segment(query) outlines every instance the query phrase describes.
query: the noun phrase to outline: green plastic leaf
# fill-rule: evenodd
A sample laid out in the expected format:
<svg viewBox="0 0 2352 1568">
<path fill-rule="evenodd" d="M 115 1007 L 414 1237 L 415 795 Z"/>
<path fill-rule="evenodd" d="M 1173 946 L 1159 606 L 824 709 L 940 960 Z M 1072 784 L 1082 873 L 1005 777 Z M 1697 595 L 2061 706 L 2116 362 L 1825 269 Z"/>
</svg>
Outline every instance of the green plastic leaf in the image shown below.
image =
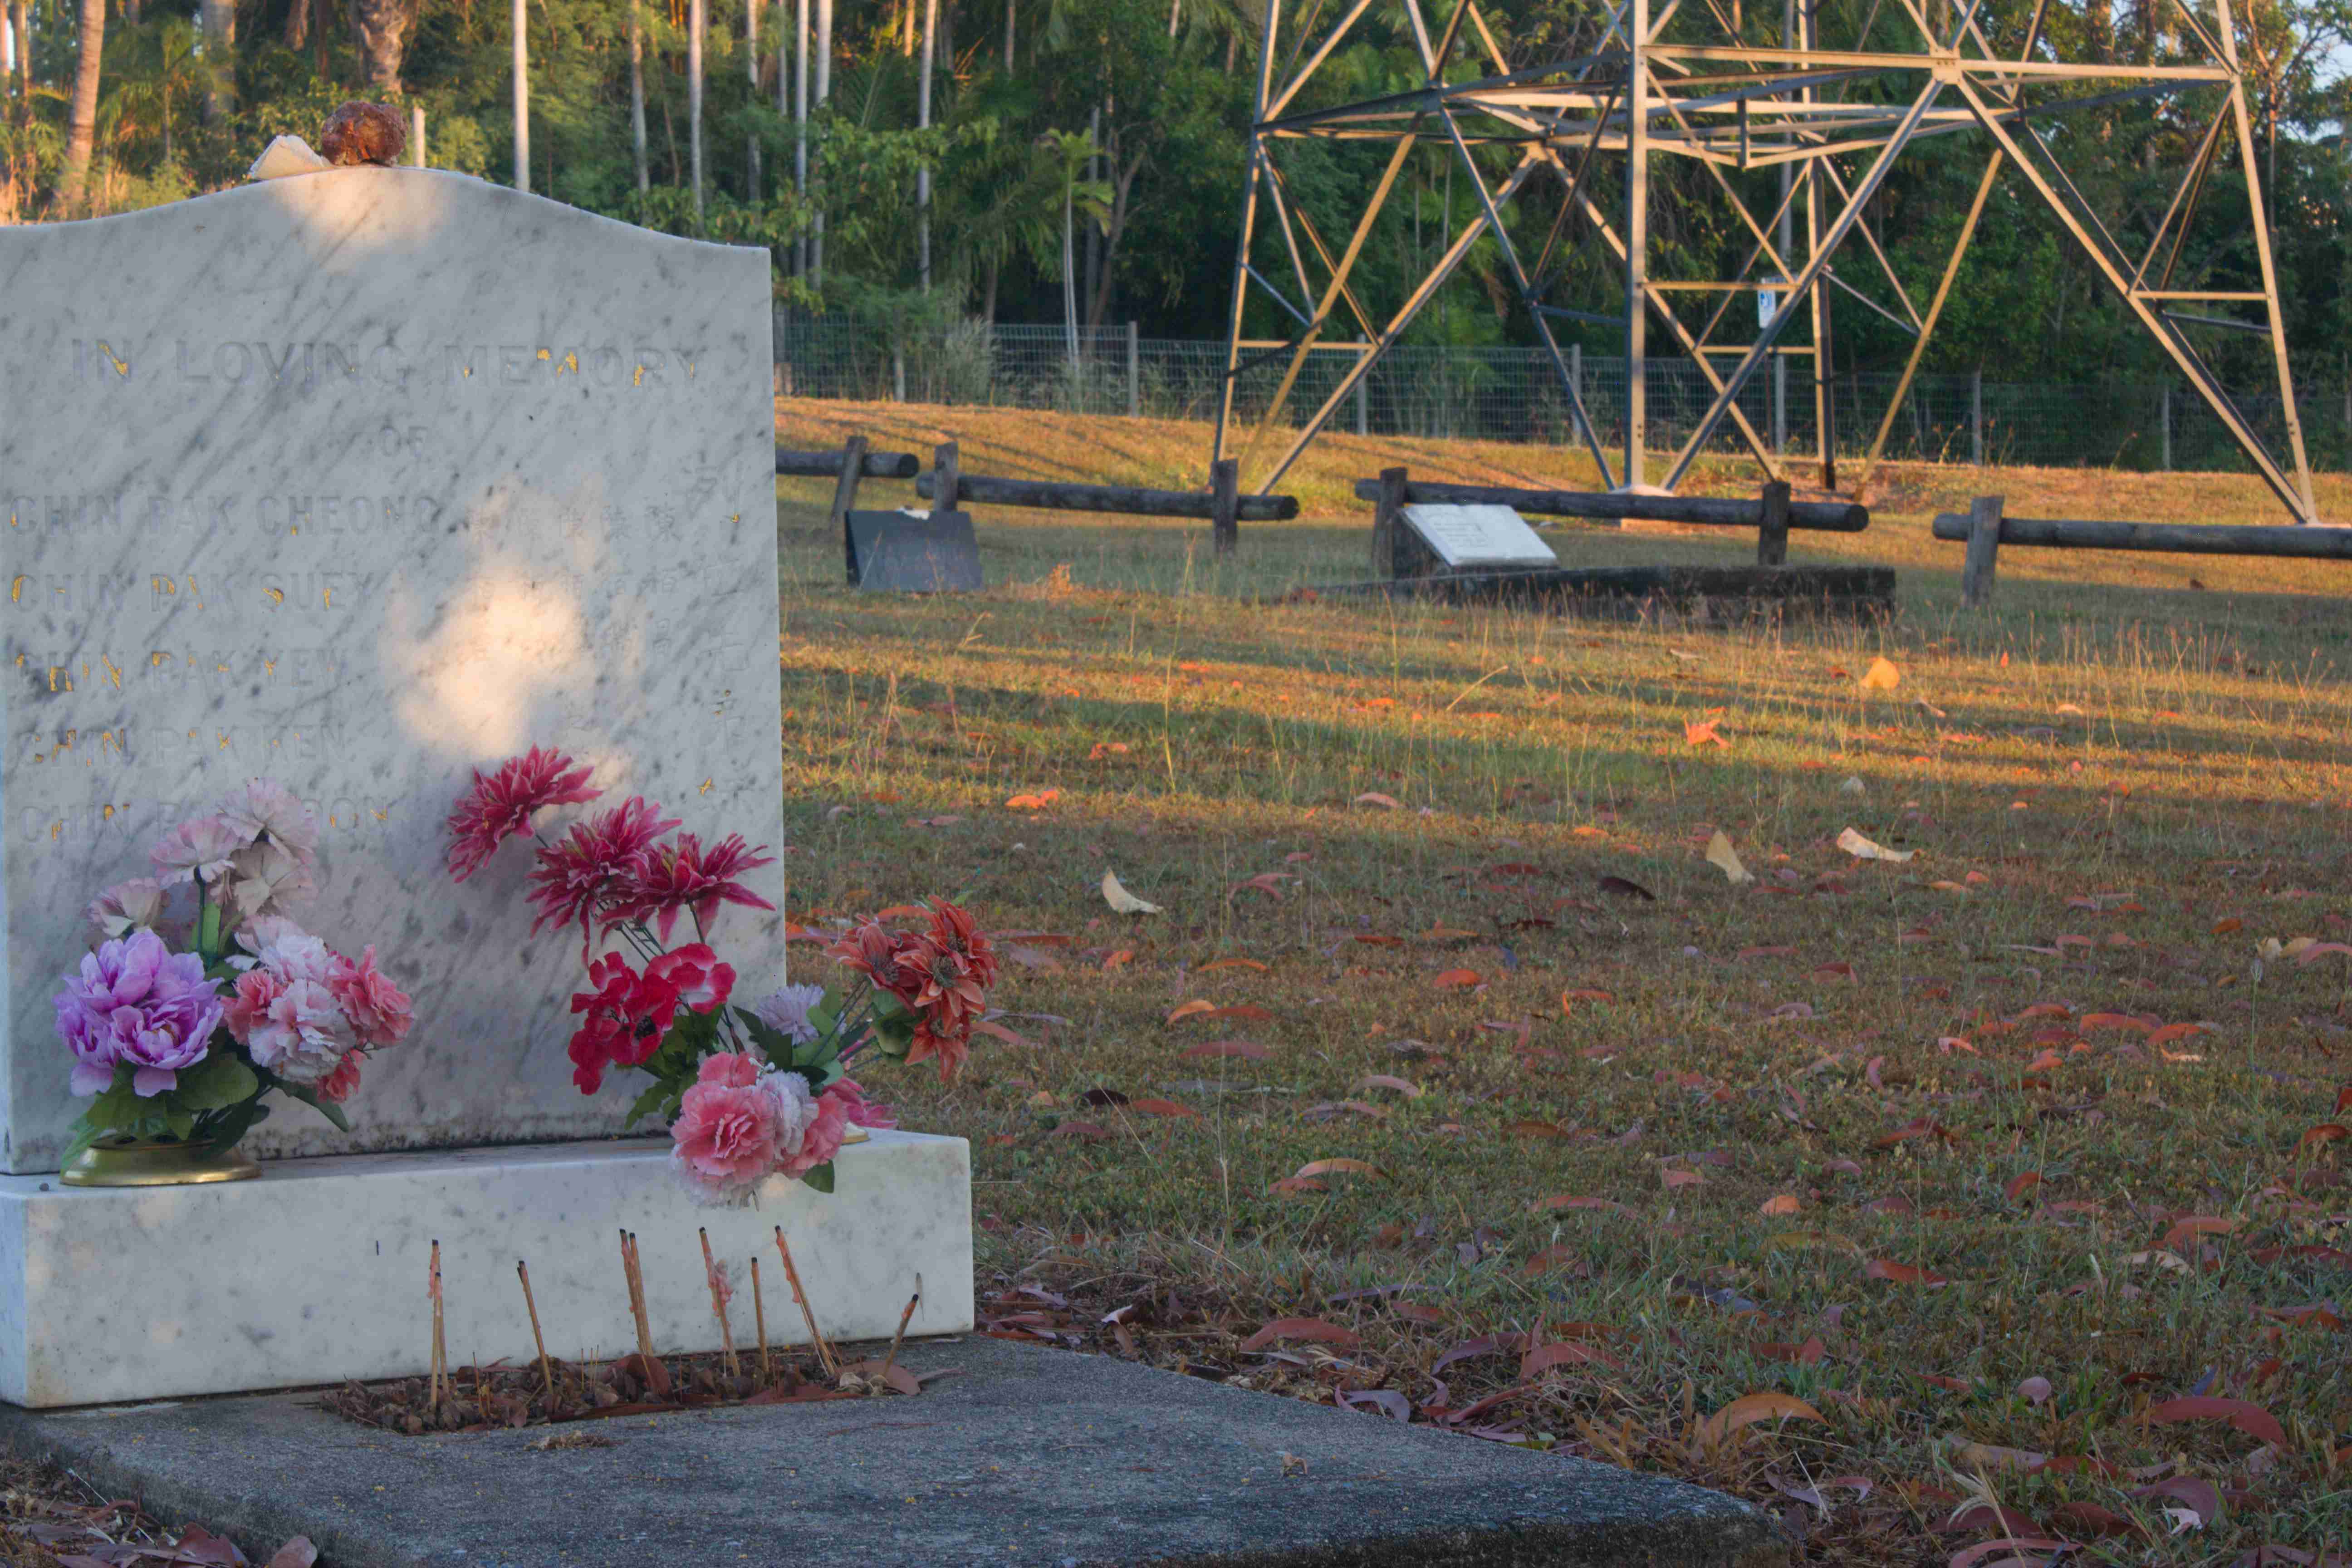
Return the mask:
<svg viewBox="0 0 2352 1568">
<path fill-rule="evenodd" d="M 350 1121 L 341 1106 L 333 1101 L 322 1099 L 312 1089 L 289 1084 L 281 1086 L 289 1096 L 310 1106 L 323 1116 L 339 1130 L 347 1133 L 352 1130 Z M 233 1125 L 233 1135 L 222 1139 L 226 1142 L 233 1142 L 236 1137 L 240 1137 L 257 1117 L 247 1117 L 241 1125 Z"/>
<path fill-rule="evenodd" d="M 829 1161 L 804 1172 L 802 1179 L 814 1190 L 829 1194 L 835 1192 L 835 1170 L 833 1163 Z"/>
<path fill-rule="evenodd" d="M 225 1110 L 262 1092 L 262 1083 L 253 1068 L 230 1052 L 215 1048 L 197 1067 L 181 1071 L 173 1097 L 179 1107 L 192 1112 Z"/>
<path fill-rule="evenodd" d="M 690 1081 L 666 1079 L 653 1083 L 632 1103 L 625 1123 L 631 1124 L 649 1115 L 657 1115 L 666 1120 L 675 1113 L 676 1109 Z"/>
</svg>

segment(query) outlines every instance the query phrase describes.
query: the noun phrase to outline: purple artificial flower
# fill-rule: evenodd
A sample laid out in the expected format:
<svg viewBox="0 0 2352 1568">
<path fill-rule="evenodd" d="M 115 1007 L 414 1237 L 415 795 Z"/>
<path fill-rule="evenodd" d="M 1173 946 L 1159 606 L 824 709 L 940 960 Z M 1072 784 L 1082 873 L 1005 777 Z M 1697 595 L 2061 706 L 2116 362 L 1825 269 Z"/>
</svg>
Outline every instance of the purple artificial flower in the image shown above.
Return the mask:
<svg viewBox="0 0 2352 1568">
<path fill-rule="evenodd" d="M 76 1096 L 91 1096 L 110 1086 L 119 1062 L 133 1065 L 135 1091 L 147 1098 L 175 1087 L 178 1071 L 202 1061 L 223 1014 L 215 985 L 205 977 L 203 958 L 194 953 L 173 954 L 155 932 L 141 930 L 106 943 L 83 958 L 79 974 L 68 976 L 55 1000 L 58 1033 L 76 1058 L 69 1087 Z"/>
</svg>

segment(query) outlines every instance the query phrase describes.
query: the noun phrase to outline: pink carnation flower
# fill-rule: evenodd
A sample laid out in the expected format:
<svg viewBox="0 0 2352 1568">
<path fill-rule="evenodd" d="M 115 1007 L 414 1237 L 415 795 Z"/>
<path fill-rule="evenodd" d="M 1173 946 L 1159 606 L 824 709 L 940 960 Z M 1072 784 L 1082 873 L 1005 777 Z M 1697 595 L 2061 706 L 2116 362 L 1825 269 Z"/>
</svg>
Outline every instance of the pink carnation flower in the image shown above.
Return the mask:
<svg viewBox="0 0 2352 1568">
<path fill-rule="evenodd" d="M 328 985 L 348 1018 L 361 1045 L 378 1047 L 399 1042 L 414 1023 L 410 998 L 375 967 L 374 949 L 371 943 L 356 963 L 337 954 Z"/>
<path fill-rule="evenodd" d="M 242 833 L 225 817 L 216 816 L 181 824 L 161 838 L 151 851 L 151 862 L 164 887 L 201 879 L 208 886 L 228 872 L 232 855 L 247 842 Z"/>
<path fill-rule="evenodd" d="M 162 884 L 153 879 L 133 879 L 107 889 L 87 908 L 88 918 L 106 939 L 119 939 L 140 928 L 152 929 L 160 922 L 167 899 Z"/>
<path fill-rule="evenodd" d="M 592 770 L 561 752 L 533 747 L 526 755 L 509 759 L 488 777 L 475 769 L 473 787 L 458 800 L 446 824 L 453 839 L 446 863 L 455 880 L 462 881 L 481 868 L 506 837 L 530 833 L 531 815 L 548 805 L 585 802 L 603 793 L 587 785 Z"/>
<path fill-rule="evenodd" d="M 803 1132 L 799 1149 L 782 1163 L 782 1174 L 795 1178 L 835 1157 L 850 1125 L 849 1099 L 836 1092 L 838 1085 L 815 1098 L 815 1115 Z"/>
<path fill-rule="evenodd" d="M 222 801 L 219 818 L 234 828 L 247 845 L 266 839 L 285 851 L 307 871 L 314 860 L 319 836 L 317 819 L 310 808 L 283 784 L 271 778 L 252 778 Z"/>
<path fill-rule="evenodd" d="M 247 1047 L 256 1063 L 291 1083 L 313 1085 L 331 1074 L 355 1043 L 350 1024 L 328 986 L 315 980 L 297 979 L 286 983 L 269 1004 L 265 1016 L 253 1026 Z"/>
<path fill-rule="evenodd" d="M 701 1202 L 729 1205 L 746 1201 L 757 1185 L 776 1169 L 781 1149 L 774 1100 L 758 1084 L 708 1080 L 713 1065 L 724 1058 L 713 1058 L 705 1063 L 706 1079 L 687 1089 L 672 1124 L 674 1168 Z M 719 1076 L 735 1077 L 740 1070 L 731 1067 L 719 1069 Z"/>
<path fill-rule="evenodd" d="M 356 1048 L 345 1053 L 341 1061 L 317 1086 L 316 1092 L 321 1100 L 339 1104 L 347 1101 L 359 1086 L 365 1053 Z"/>
<path fill-rule="evenodd" d="M 698 1066 L 698 1083 L 730 1088 L 748 1087 L 758 1080 L 761 1069 L 760 1062 L 751 1055 L 736 1053 L 719 1053 L 703 1058 Z"/>
<path fill-rule="evenodd" d="M 249 1047 L 254 1030 L 268 1021 L 269 1009 L 283 988 L 283 983 L 268 970 L 256 965 L 238 975 L 232 994 L 224 1005 L 224 1021 L 236 1043 Z"/>
</svg>

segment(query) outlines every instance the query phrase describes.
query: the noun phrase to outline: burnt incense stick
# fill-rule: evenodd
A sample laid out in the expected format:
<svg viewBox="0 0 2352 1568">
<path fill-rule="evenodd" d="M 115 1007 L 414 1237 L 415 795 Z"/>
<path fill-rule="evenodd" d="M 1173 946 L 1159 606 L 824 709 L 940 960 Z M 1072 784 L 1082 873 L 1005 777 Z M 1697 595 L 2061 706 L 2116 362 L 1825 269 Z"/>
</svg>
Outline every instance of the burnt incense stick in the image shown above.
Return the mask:
<svg viewBox="0 0 2352 1568">
<path fill-rule="evenodd" d="M 729 1376 L 740 1374 L 740 1363 L 733 1346 L 730 1324 L 727 1308 L 731 1292 L 715 1261 L 705 1227 L 698 1230 L 705 1263 L 706 1279 L 721 1336 L 723 1364 Z"/>
<path fill-rule="evenodd" d="M 631 1299 L 643 1374 L 650 1386 L 655 1377 L 653 1352 L 643 1278 L 638 1239 L 633 1232 L 625 1233 L 626 1257 L 631 1289 Z"/>
<path fill-rule="evenodd" d="M 555 1392 L 551 1365 L 545 1348 L 540 1322 L 537 1315 L 526 1262 L 518 1259 L 518 1273 L 529 1314 L 538 1356 L 546 1387 L 551 1415 L 553 1410 Z"/>
<path fill-rule="evenodd" d="M 770 1353 L 764 1322 L 764 1311 L 759 1257 L 755 1254 L 751 1258 L 750 1268 L 754 1302 L 755 1322 L 761 1367 L 761 1374 L 763 1379 L 771 1375 Z"/>
<path fill-rule="evenodd" d="M 446 1361 L 440 1244 L 437 1238 L 432 1241 L 428 1274 L 428 1295 L 431 1306 L 431 1331 L 429 1398 L 432 1408 L 437 1410 L 443 1400 Z"/>
<path fill-rule="evenodd" d="M 840 1371 L 834 1354 L 819 1328 L 794 1265 L 781 1226 L 774 1228 L 774 1237 L 792 1292 L 804 1320 L 822 1366 L 829 1379 L 837 1379 Z"/>
<path fill-rule="evenodd" d="M 882 1370 L 882 1380 L 887 1383 L 903 1342 L 908 1324 L 921 1299 L 921 1277 L 918 1272 L 914 1291 L 903 1310 L 894 1339 Z"/>
</svg>

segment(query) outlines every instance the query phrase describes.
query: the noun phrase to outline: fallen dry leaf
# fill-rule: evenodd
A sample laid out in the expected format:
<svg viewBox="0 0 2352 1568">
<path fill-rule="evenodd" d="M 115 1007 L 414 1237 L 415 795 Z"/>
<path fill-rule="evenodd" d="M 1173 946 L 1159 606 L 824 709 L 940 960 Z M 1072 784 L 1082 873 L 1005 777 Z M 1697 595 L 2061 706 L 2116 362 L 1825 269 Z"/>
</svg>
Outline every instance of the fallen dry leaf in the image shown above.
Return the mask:
<svg viewBox="0 0 2352 1568">
<path fill-rule="evenodd" d="M 1718 1443 L 1734 1431 L 1762 1421 L 1795 1419 L 1822 1423 L 1824 1419 L 1813 1406 L 1793 1395 L 1777 1391 L 1759 1391 L 1737 1398 L 1699 1423 L 1698 1435 L 1702 1444 Z"/>
<path fill-rule="evenodd" d="M 1893 690 L 1899 685 L 1901 675 L 1899 669 L 1893 662 L 1883 657 L 1876 657 L 1872 660 L 1860 679 L 1860 685 L 1866 689 Z"/>
<path fill-rule="evenodd" d="M 1850 826 L 1842 831 L 1836 842 L 1838 847 L 1857 858 L 1898 863 L 1906 862 L 1913 858 L 1916 851 L 1888 849 L 1867 838 Z"/>
<path fill-rule="evenodd" d="M 1106 869 L 1100 886 L 1103 897 L 1115 912 L 1125 914 L 1156 914 L 1163 911 L 1160 906 L 1136 897 L 1122 886 L 1113 871 Z"/>
<path fill-rule="evenodd" d="M 1731 885 L 1752 883 L 1756 879 L 1745 867 L 1726 834 L 1718 829 L 1713 834 L 1706 851 L 1705 859 L 1723 870 Z"/>
</svg>

